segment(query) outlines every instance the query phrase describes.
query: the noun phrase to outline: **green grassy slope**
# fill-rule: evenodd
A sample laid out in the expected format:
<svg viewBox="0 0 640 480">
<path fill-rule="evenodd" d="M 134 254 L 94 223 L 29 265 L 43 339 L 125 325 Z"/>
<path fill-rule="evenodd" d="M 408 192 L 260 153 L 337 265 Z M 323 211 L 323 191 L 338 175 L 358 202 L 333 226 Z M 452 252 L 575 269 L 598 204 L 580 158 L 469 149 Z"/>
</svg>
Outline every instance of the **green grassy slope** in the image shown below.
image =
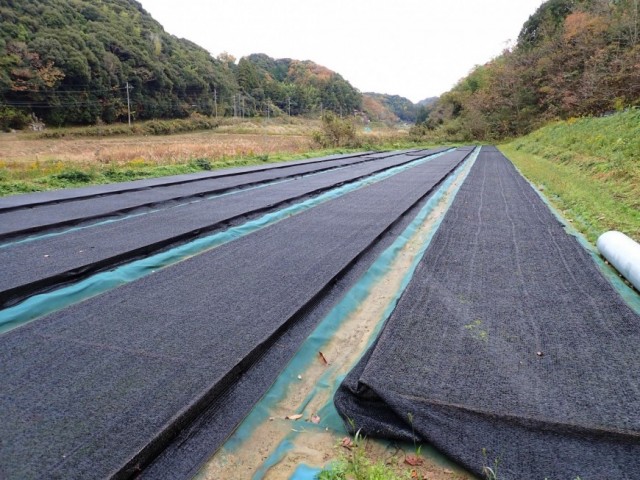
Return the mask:
<svg viewBox="0 0 640 480">
<path fill-rule="evenodd" d="M 603 231 L 615 229 L 623 232 L 640 242 L 640 110 L 635 109 L 605 117 L 573 119 L 550 124 L 526 136 L 522 137 L 500 147 L 528 179 L 538 186 L 557 208 L 593 243 Z"/>
</svg>

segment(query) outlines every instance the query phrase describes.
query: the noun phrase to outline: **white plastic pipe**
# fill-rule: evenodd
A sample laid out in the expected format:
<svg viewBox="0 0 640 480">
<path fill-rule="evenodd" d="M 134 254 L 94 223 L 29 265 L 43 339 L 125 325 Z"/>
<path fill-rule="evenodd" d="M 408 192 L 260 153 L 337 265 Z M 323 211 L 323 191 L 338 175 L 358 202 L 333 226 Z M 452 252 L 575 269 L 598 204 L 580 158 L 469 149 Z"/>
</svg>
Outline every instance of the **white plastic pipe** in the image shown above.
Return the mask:
<svg viewBox="0 0 640 480">
<path fill-rule="evenodd" d="M 597 241 L 597 247 L 600 252 L 618 271 L 623 276 L 640 292 L 640 245 L 623 233 L 616 231 L 610 231 L 601 235 Z"/>
</svg>

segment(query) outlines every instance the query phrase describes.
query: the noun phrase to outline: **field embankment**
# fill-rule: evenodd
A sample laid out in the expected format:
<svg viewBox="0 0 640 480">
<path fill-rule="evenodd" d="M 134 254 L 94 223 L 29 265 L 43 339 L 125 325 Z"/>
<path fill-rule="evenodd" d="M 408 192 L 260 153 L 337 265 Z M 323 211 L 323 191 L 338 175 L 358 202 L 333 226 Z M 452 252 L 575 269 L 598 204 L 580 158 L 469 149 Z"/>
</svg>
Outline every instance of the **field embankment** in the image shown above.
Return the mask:
<svg viewBox="0 0 640 480">
<path fill-rule="evenodd" d="M 636 240 L 640 240 L 640 110 L 631 110 L 604 117 L 572 119 L 550 124 L 528 135 L 501 146 L 502 150 L 530 181 L 534 183 L 565 216 L 593 243 L 601 233 L 610 230 L 622 231 Z"/>
</svg>

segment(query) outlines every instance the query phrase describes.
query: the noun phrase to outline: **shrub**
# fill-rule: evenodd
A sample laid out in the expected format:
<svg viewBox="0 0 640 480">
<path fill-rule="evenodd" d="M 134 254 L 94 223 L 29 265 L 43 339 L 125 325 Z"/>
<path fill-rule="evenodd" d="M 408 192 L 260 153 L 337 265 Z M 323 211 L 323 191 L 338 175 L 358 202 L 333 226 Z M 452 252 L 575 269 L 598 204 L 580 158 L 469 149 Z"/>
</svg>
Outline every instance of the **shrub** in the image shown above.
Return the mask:
<svg viewBox="0 0 640 480">
<path fill-rule="evenodd" d="M 322 118 L 322 129 L 313 133 L 313 138 L 316 143 L 325 148 L 332 147 L 360 147 L 360 142 L 356 134 L 356 129 L 354 123 L 349 119 L 342 119 L 338 117 L 332 112 L 326 112 Z"/>
<path fill-rule="evenodd" d="M 17 129 L 17 130 L 25 128 L 30 122 L 30 119 L 28 115 L 16 109 L 9 107 L 0 107 L 0 130 L 5 131 L 9 131 L 12 129 Z"/>
</svg>

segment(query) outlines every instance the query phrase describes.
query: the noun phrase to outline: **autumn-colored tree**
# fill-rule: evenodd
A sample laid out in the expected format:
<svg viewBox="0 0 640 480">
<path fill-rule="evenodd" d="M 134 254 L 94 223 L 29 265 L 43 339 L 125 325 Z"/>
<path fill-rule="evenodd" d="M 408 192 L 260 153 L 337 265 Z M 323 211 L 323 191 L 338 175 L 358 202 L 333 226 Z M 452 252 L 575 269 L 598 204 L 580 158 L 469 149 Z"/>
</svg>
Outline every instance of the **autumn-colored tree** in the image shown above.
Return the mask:
<svg viewBox="0 0 640 480">
<path fill-rule="evenodd" d="M 501 138 L 523 134 L 551 119 L 584 115 L 601 114 L 612 109 L 640 105 L 640 72 L 639 11 L 638 0 L 549 0 L 538 9 L 524 25 L 516 46 L 485 65 L 478 67 L 441 98 L 425 123 L 427 129 L 439 129 L 460 139 L 482 139 Z"/>
</svg>

